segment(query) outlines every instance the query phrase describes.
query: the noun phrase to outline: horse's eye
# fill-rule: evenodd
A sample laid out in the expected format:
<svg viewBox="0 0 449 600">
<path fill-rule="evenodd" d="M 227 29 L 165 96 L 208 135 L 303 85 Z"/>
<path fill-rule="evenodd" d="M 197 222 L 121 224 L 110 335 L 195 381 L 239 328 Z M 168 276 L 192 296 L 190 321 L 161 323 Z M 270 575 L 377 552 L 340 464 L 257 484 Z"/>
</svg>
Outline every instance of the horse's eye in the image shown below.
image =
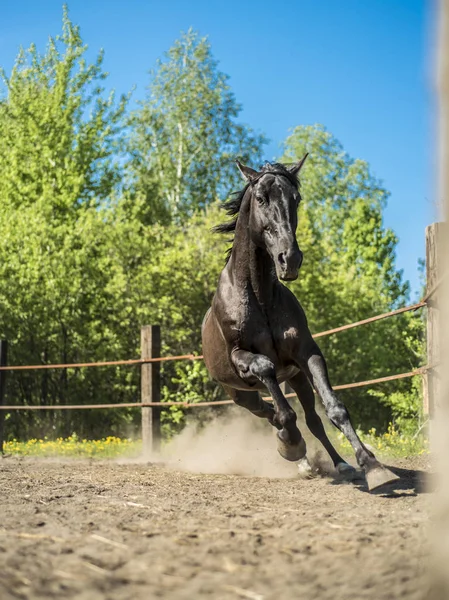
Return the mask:
<svg viewBox="0 0 449 600">
<path fill-rule="evenodd" d="M 257 194 L 256 199 L 259 204 L 262 204 L 266 202 L 265 197 L 260 195 L 258 195 Z"/>
</svg>

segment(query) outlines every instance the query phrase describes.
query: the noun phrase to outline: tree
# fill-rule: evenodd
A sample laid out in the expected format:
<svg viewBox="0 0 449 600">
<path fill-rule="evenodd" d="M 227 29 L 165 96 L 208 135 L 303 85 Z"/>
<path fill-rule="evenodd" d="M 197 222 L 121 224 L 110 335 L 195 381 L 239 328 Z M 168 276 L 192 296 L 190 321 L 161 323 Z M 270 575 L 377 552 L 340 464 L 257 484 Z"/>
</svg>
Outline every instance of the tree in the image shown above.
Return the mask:
<svg viewBox="0 0 449 600">
<path fill-rule="evenodd" d="M 78 27 L 72 24 L 64 7 L 62 35 L 50 39 L 45 53 L 41 55 L 33 44 L 28 51 L 21 50 L 10 75 L 2 71 L 3 95 L 0 105 L 0 268 L 0 335 L 11 342 L 11 360 L 17 364 L 25 364 L 72 361 L 80 358 L 87 346 L 90 356 L 101 355 L 110 340 L 101 315 L 108 303 L 108 287 L 111 268 L 107 253 L 101 254 L 101 240 L 106 237 L 105 221 L 99 207 L 110 198 L 121 178 L 118 150 L 126 102 L 125 97 L 116 103 L 112 94 L 106 99 L 101 84 L 107 75 L 102 71 L 102 54 L 93 65 L 84 60 L 85 49 Z M 88 398 L 87 387 L 79 383 L 88 380 L 93 384 L 96 376 L 63 371 L 9 375 L 8 394 L 11 399 L 27 403 L 67 403 L 78 394 Z M 20 423 L 24 430 L 30 432 L 43 418 L 34 413 Z M 54 414 L 54 423 L 65 423 L 68 429 L 72 417 Z M 11 420 L 19 423 L 19 415 L 13 414 Z"/>
<path fill-rule="evenodd" d="M 388 193 L 371 174 L 367 163 L 352 159 L 333 136 L 322 127 L 297 127 L 286 143 L 284 162 L 291 162 L 310 152 L 310 161 L 301 176 L 303 200 L 299 209 L 298 239 L 305 256 L 299 279 L 290 285 L 305 309 L 313 333 L 361 319 L 404 305 L 408 300 L 408 286 L 395 266 L 396 235 L 383 225 L 382 215 Z M 188 221 L 185 227 L 173 224 L 163 229 L 165 242 L 159 249 L 157 265 L 147 264 L 142 271 L 142 288 L 153 280 L 153 287 L 146 292 L 160 308 L 159 320 L 163 323 L 170 352 L 188 353 L 199 348 L 201 321 L 214 293 L 219 272 L 223 266 L 224 240 L 209 233 L 210 227 L 225 218 L 217 211 L 218 203 Z M 365 380 L 410 370 L 422 363 L 422 314 L 405 314 L 318 340 L 329 364 L 332 381 L 337 384 Z M 385 430 L 392 419 L 403 428 L 416 425 L 420 412 L 416 380 L 401 380 L 378 386 L 338 392 L 348 405 L 357 428 Z M 178 362 L 164 365 L 164 398 L 216 399 L 219 392 L 208 380 L 202 364 Z"/>
<path fill-rule="evenodd" d="M 311 153 L 301 179 L 303 200 L 299 210 L 298 240 L 305 256 L 299 279 L 290 286 L 305 308 L 312 331 L 318 332 L 375 315 L 405 305 L 409 296 L 408 283 L 403 281 L 401 272 L 395 267 L 395 252 L 397 239 L 393 231 L 384 227 L 382 215 L 389 194 L 372 175 L 366 162 L 351 158 L 336 139 L 322 126 L 296 127 L 286 141 L 282 162 L 294 162 L 307 151 Z M 419 365 L 422 358 L 417 341 L 422 335 L 421 315 L 406 314 L 327 337 L 319 340 L 329 364 L 333 383 L 345 383 L 370 379 L 409 370 Z M 358 425 L 374 425 L 383 429 L 392 417 L 392 408 L 396 404 L 393 392 L 410 393 L 412 382 L 404 380 L 382 385 L 371 394 L 363 388 L 353 391 L 341 392 Z"/>
<path fill-rule="evenodd" d="M 209 42 L 190 29 L 170 49 L 152 73 L 148 96 L 133 115 L 131 121 L 132 132 L 131 141 L 132 159 L 129 166 L 132 183 L 132 202 L 140 205 L 142 218 L 147 222 L 161 221 L 166 222 L 174 217 L 179 219 L 205 207 L 219 197 L 223 198 L 238 185 L 239 178 L 234 167 L 234 160 L 238 155 L 247 160 L 259 161 L 265 138 L 236 121 L 241 109 L 229 86 L 228 77 L 218 69 L 218 63 L 213 57 Z"/>
<path fill-rule="evenodd" d="M 118 161 L 118 145 L 126 103 L 124 96 L 116 106 L 113 93 L 106 99 L 101 83 L 107 75 L 102 71 L 103 56 L 101 52 L 94 64 L 87 64 L 83 56 L 86 50 L 81 38 L 79 28 L 71 23 L 66 7 L 64 7 L 62 34 L 50 39 L 45 54 L 41 55 L 33 44 L 28 51 L 20 50 L 10 77 L 1 69 L 0 74 L 4 89 L 4 97 L 0 105 L 0 195 L 3 211 L 9 207 L 22 208 L 37 202 L 51 214 L 75 210 L 88 201 L 100 202 L 111 194 L 121 177 Z"/>
<path fill-rule="evenodd" d="M 201 322 L 211 300 L 224 259 L 227 242 L 209 230 L 222 219 L 216 198 L 239 186 L 231 155 L 238 154 L 257 167 L 264 139 L 235 122 L 239 112 L 225 75 L 219 72 L 207 41 L 190 31 L 171 49 L 153 77 L 151 95 L 124 128 L 126 101 L 103 96 L 101 57 L 93 64 L 86 63 L 79 29 L 71 23 L 65 9 L 62 35 L 50 40 L 43 56 L 32 46 L 28 52 L 21 51 L 10 76 L 2 74 L 5 90 L 0 102 L 0 337 L 10 340 L 12 364 L 70 363 L 138 357 L 140 326 L 153 323 L 162 325 L 164 355 L 200 352 Z M 284 160 L 296 160 L 306 149 L 312 153 L 303 178 L 298 238 L 306 258 L 298 281 L 291 286 L 306 309 L 313 332 L 357 319 L 406 303 L 409 291 L 394 263 L 396 236 L 381 223 L 387 194 L 364 162 L 351 159 L 324 128 L 299 128 L 287 139 Z M 364 379 L 409 369 L 419 362 L 421 323 L 415 315 L 404 316 L 324 339 L 321 344 L 328 359 L 333 380 L 337 383 Z M 138 398 L 139 370 L 119 367 L 11 373 L 7 380 L 7 403 L 30 404 L 130 402 Z M 130 433 L 139 426 L 139 411 L 124 409 L 105 411 L 10 414 L 8 434 L 25 437 L 47 434 L 93 436 Z M 385 427 L 389 419 L 415 417 L 418 403 L 407 403 L 411 383 L 406 381 L 376 390 L 376 395 L 348 392 L 345 396 L 358 425 Z M 202 361 L 163 364 L 163 400 L 215 400 L 222 392 L 208 377 Z M 126 167 L 130 179 L 125 190 L 121 186 L 124 149 L 130 158 Z M 183 413 L 172 410 L 173 421 L 179 424 Z M 125 129 L 129 146 L 122 146 Z M 174 429 L 167 416 L 166 427 Z"/>
</svg>

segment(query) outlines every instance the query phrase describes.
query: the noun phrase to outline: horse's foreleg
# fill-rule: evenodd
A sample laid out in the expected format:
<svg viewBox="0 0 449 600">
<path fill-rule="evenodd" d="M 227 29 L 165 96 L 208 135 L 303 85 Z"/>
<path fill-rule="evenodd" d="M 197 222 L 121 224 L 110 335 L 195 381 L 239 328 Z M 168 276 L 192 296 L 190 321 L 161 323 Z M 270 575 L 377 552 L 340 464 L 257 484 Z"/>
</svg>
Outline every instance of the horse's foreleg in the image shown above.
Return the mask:
<svg viewBox="0 0 449 600">
<path fill-rule="evenodd" d="M 358 465 L 364 469 L 370 491 L 399 478 L 378 462 L 374 455 L 360 440 L 353 427 L 347 410 L 343 403 L 339 401 L 330 384 L 325 360 L 317 345 L 313 344 L 310 350 L 302 360 L 304 368 L 313 386 L 323 402 L 327 415 L 333 424 L 344 434 L 354 449 Z"/>
<path fill-rule="evenodd" d="M 332 460 L 337 471 L 346 477 L 351 479 L 355 477 L 356 473 L 355 469 L 345 461 L 334 448 L 327 435 L 320 417 L 317 413 L 315 407 L 315 398 L 313 389 L 305 373 L 300 372 L 287 381 L 291 387 L 296 393 L 304 411 L 306 423 L 311 432 L 323 445 Z"/>
<path fill-rule="evenodd" d="M 265 356 L 260 354 L 256 354 L 243 350 L 235 350 L 231 355 L 231 359 L 239 375 L 244 381 L 256 378 L 262 382 L 272 397 L 274 404 L 274 410 L 275 414 L 272 422 L 279 430 L 277 434 L 278 438 L 278 450 L 281 455 L 288 460 L 297 461 L 306 455 L 306 445 L 296 424 L 297 415 L 289 404 L 282 392 L 276 379 L 276 374 L 274 364 Z"/>
</svg>

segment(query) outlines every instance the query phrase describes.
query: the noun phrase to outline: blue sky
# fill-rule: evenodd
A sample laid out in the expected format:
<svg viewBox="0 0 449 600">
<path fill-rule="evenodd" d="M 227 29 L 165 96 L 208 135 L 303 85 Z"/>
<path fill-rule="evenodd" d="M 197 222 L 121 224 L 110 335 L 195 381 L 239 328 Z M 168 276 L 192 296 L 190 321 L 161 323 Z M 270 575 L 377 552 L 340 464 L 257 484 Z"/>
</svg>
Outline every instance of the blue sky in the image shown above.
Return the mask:
<svg viewBox="0 0 449 600">
<path fill-rule="evenodd" d="M 337 137 L 351 156 L 368 160 L 373 172 L 391 193 L 384 223 L 398 234 L 397 265 L 412 284 L 412 297 L 419 292 L 418 259 L 425 254 L 424 227 L 437 219 L 434 183 L 432 71 L 430 67 L 432 34 L 431 3 L 424 0 L 289 0 L 274 2 L 247 0 L 171 0 L 167 2 L 151 0 L 73 0 L 68 4 L 72 20 L 81 26 L 81 32 L 92 56 L 102 47 L 105 51 L 105 67 L 111 73 L 107 84 L 120 92 L 128 92 L 134 85 L 133 102 L 143 97 L 149 80 L 148 72 L 181 32 L 191 27 L 208 36 L 221 69 L 230 76 L 230 83 L 238 101 L 243 105 L 241 120 L 270 138 L 266 159 L 280 155 L 280 145 L 294 125 L 322 123 Z M 56 35 L 61 29 L 62 2 L 58 0 L 2 2 L 0 25 L 0 64 L 9 71 L 20 45 L 27 46 L 33 41 L 42 49 L 49 35 Z M 259 75 L 268 83 L 258 85 Z"/>
</svg>

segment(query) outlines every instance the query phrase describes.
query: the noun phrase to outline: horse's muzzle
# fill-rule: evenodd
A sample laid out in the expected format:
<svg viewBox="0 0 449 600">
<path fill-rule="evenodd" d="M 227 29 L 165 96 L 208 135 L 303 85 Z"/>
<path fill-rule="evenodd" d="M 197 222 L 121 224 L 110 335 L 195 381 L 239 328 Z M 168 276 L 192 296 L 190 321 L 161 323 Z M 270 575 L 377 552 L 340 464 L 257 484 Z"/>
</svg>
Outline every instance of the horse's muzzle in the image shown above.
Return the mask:
<svg viewBox="0 0 449 600">
<path fill-rule="evenodd" d="M 297 279 L 299 271 L 303 261 L 303 253 L 298 248 L 287 252 L 283 252 L 278 255 L 278 259 L 277 270 L 279 279 L 286 281 L 292 281 Z"/>
</svg>

